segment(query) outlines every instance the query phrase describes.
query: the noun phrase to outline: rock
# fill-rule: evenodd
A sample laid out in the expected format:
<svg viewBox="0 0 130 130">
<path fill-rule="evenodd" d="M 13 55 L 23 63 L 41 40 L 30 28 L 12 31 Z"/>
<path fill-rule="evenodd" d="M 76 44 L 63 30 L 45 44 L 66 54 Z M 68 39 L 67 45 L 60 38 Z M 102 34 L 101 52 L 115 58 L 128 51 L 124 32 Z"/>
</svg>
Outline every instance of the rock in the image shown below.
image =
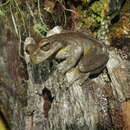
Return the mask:
<svg viewBox="0 0 130 130">
<path fill-rule="evenodd" d="M 116 54 L 114 50 L 112 51 L 110 51 L 110 58 L 107 65 L 108 72 L 111 79 L 111 84 L 113 88 L 114 93 L 118 100 L 121 101 L 122 101 L 130 97 L 130 88 L 129 90 L 130 82 L 130 62 L 125 60 L 122 60 L 120 56 Z"/>
</svg>

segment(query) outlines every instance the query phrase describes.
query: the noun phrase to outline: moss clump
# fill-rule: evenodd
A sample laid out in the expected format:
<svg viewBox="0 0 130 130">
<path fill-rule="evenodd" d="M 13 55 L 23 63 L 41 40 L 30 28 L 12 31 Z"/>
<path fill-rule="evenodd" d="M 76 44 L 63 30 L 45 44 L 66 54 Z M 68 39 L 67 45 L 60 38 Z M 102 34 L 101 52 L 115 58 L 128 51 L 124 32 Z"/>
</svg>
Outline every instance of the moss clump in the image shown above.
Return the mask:
<svg viewBox="0 0 130 130">
<path fill-rule="evenodd" d="M 33 28 L 34 32 L 35 32 L 42 37 L 45 36 L 45 35 L 47 31 L 48 30 L 46 25 L 39 22 L 35 23 L 37 24 L 34 24 Z"/>
<path fill-rule="evenodd" d="M 99 1 L 95 1 L 90 8 L 93 12 L 100 16 L 101 16 L 101 13 L 104 8 L 104 2 L 101 0 Z"/>
<path fill-rule="evenodd" d="M 87 0 L 85 0 L 83 4 L 84 5 L 79 6 L 79 12 L 82 20 L 80 20 L 80 23 L 82 23 L 82 25 L 88 27 L 86 28 L 95 29 L 101 26 L 100 25 L 100 24 L 102 20 L 106 15 L 109 10 L 109 1 L 111 0 L 104 0 L 106 1 L 102 0 L 96 1 L 92 3 L 89 7 L 85 7 L 86 4 L 87 6 L 86 2 L 87 4 Z"/>
</svg>

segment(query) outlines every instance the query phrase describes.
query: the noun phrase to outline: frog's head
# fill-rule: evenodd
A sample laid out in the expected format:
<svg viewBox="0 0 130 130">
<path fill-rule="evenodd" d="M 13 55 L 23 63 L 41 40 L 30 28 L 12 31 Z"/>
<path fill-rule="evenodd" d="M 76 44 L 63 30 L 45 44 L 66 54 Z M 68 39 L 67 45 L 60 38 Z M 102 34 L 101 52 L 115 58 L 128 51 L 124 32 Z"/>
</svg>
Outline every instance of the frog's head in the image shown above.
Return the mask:
<svg viewBox="0 0 130 130">
<path fill-rule="evenodd" d="M 39 43 L 35 44 L 28 44 L 25 48 L 26 54 L 27 52 L 30 57 L 30 63 L 37 64 L 38 64 L 48 59 L 55 54 L 58 50 L 62 48 L 62 47 L 61 43 L 55 40 L 47 38 L 43 38 Z"/>
</svg>

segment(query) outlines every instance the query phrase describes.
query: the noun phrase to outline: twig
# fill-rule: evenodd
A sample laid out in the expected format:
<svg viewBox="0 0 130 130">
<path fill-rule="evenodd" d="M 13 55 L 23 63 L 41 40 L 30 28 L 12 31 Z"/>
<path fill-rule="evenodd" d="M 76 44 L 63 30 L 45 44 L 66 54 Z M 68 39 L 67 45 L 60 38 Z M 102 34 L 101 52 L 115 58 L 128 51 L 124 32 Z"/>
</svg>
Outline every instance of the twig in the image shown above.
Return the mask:
<svg viewBox="0 0 130 130">
<path fill-rule="evenodd" d="M 24 28 L 26 33 L 27 33 L 27 32 L 26 28 L 25 23 L 22 12 L 21 11 L 17 2 L 15 1 L 17 0 L 14 0 L 15 3 L 19 12 L 21 15 L 21 16 L 23 23 Z"/>
<path fill-rule="evenodd" d="M 10 10 L 13 23 L 17 36 L 18 36 L 18 31 L 17 27 L 14 16 L 13 15 L 11 5 L 10 6 Z"/>
<path fill-rule="evenodd" d="M 39 17 L 40 17 L 40 19 L 43 25 L 45 25 L 45 24 L 42 18 L 42 15 L 41 15 L 41 10 L 40 10 L 40 0 L 38 0 L 38 13 L 39 13 Z M 46 26 L 45 26 L 46 27 Z M 46 28 L 47 29 L 47 28 Z"/>
<path fill-rule="evenodd" d="M 0 7 L 7 5 L 10 1 L 10 0 L 6 1 L 5 3 L 1 4 L 0 3 Z"/>
<path fill-rule="evenodd" d="M 44 23 L 41 16 L 40 4 L 40 0 L 38 0 L 38 11 L 40 19 L 42 22 L 43 23 Z"/>
<path fill-rule="evenodd" d="M 76 12 L 74 10 L 68 9 L 60 2 L 64 10 L 71 12 L 75 14 Z"/>
<path fill-rule="evenodd" d="M 33 18 L 34 19 L 34 23 L 36 23 L 36 19 L 32 10 L 30 6 L 26 0 L 26 4 L 30 12 L 30 14 Z"/>
</svg>

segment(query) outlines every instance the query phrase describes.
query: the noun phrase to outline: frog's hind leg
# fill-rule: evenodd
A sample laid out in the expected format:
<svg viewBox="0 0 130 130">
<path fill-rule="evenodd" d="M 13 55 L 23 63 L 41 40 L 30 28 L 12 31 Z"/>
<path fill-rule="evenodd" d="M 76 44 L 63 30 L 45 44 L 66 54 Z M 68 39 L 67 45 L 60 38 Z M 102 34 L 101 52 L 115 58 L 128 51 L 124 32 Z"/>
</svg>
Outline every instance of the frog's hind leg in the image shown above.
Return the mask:
<svg viewBox="0 0 130 130">
<path fill-rule="evenodd" d="M 108 55 L 104 54 L 100 54 L 98 55 L 93 55 L 83 56 L 78 65 L 79 69 L 82 73 L 85 73 L 92 72 L 96 70 L 98 72 L 99 69 L 100 71 L 103 70 L 103 69 L 106 64 L 108 60 Z"/>
</svg>

